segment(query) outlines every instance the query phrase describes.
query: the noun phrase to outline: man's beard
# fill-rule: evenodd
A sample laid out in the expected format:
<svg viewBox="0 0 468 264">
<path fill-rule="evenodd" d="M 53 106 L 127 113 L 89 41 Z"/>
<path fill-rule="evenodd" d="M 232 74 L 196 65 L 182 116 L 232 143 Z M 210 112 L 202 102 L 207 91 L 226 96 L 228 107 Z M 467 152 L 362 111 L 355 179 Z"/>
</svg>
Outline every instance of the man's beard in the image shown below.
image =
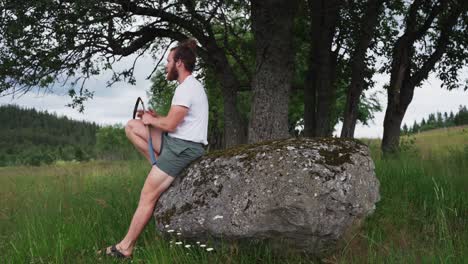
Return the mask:
<svg viewBox="0 0 468 264">
<path fill-rule="evenodd" d="M 167 76 L 167 80 L 171 81 L 176 80 L 178 79 L 179 75 L 176 69 L 175 65 L 173 65 L 168 71 Z"/>
</svg>

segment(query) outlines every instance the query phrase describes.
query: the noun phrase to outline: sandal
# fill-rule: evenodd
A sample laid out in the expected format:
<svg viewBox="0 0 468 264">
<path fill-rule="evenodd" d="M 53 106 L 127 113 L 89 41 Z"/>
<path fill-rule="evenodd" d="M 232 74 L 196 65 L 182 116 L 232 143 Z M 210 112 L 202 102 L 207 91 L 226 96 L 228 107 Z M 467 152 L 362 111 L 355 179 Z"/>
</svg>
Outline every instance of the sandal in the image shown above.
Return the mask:
<svg viewBox="0 0 468 264">
<path fill-rule="evenodd" d="M 127 256 L 125 255 L 116 248 L 116 245 L 114 245 L 110 247 L 110 252 L 106 251 L 109 249 L 107 248 L 106 248 L 100 251 L 99 253 L 104 254 L 104 255 L 113 257 L 121 259 L 130 259 L 132 258 L 131 254 L 130 256 Z"/>
</svg>

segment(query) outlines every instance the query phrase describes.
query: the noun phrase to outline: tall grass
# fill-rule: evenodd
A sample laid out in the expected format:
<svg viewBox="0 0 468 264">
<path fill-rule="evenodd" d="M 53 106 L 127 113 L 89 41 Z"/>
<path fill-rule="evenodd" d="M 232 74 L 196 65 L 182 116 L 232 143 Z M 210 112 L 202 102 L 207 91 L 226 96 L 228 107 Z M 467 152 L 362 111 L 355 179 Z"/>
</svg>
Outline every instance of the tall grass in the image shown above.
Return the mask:
<svg viewBox="0 0 468 264">
<path fill-rule="evenodd" d="M 398 157 L 391 159 L 375 159 L 377 174 L 381 184 L 381 200 L 378 204 L 376 212 L 367 220 L 364 226 L 348 243 L 348 247 L 335 257 L 338 263 L 361 263 L 365 262 L 376 263 L 388 262 L 393 263 L 465 263 L 468 258 L 468 145 L 457 148 L 452 146 L 445 154 L 439 156 L 431 155 L 421 158 L 419 146 L 415 145 Z"/>
<path fill-rule="evenodd" d="M 119 241 L 126 232 L 138 201 L 140 191 L 149 168 L 147 164 L 136 161 L 121 163 L 94 162 L 56 166 L 0 168 L 0 263 L 113 263 L 115 260 L 97 257 L 94 251 Z M 398 158 L 384 160 L 374 152 L 377 175 L 381 183 L 381 199 L 374 214 L 366 220 L 362 228 L 352 235 L 336 253 L 323 261 L 334 263 L 462 263 L 468 258 L 468 146 L 453 146 L 443 154 L 421 155 L 421 150 L 415 142 Z M 154 222 L 150 221 L 138 243 L 134 255 L 133 263 L 312 263 L 314 259 L 294 254 L 278 254 L 267 246 L 260 244 L 241 247 L 214 246 L 215 251 L 209 252 L 195 244 L 188 249 L 162 239 L 155 229 Z"/>
<path fill-rule="evenodd" d="M 377 205 L 377 210 L 366 222 L 362 230 L 354 236 L 352 240 L 348 241 L 348 248 L 333 258 L 339 263 L 383 263 L 466 263 L 468 256 L 468 134 L 462 127 L 452 131 L 443 130 L 433 131 L 408 138 L 403 138 L 403 150 L 399 157 L 388 159 L 382 159 L 378 151 L 380 142 L 376 140 L 367 141 L 371 148 L 376 166 L 376 172 L 381 184 L 380 190 L 381 200 Z"/>
<path fill-rule="evenodd" d="M 95 252 L 99 249 L 117 242 L 124 236 L 137 205 L 139 194 L 149 168 L 146 163 L 136 161 L 122 164 L 98 162 L 67 166 L 46 166 L 34 169 L 25 167 L 19 168 L 1 168 L 0 173 L 0 233 L 1 237 L 0 248 L 0 263 L 112 263 L 116 260 L 96 256 Z M 267 246 L 259 244 L 257 250 L 242 250 L 218 244 L 213 252 L 209 252 L 195 244 L 188 248 L 175 245 L 174 241 L 162 240 L 160 235 L 155 230 L 155 223 L 151 220 L 138 242 L 133 262 L 150 263 L 304 263 L 300 256 L 291 255 L 275 256 Z"/>
</svg>

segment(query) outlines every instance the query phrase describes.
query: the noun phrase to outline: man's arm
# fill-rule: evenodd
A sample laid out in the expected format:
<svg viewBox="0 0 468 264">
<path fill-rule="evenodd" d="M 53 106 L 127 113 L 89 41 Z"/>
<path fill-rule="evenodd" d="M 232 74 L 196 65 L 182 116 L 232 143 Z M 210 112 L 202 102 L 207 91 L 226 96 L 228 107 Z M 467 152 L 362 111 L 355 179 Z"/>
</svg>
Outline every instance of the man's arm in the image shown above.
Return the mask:
<svg viewBox="0 0 468 264">
<path fill-rule="evenodd" d="M 176 105 L 172 105 L 167 116 L 158 116 L 156 117 L 148 113 L 143 114 L 142 120 L 145 125 L 151 125 L 158 128 L 162 129 L 163 131 L 174 132 L 180 122 L 182 122 L 184 118 L 188 112 L 188 108 L 184 106 Z"/>
</svg>

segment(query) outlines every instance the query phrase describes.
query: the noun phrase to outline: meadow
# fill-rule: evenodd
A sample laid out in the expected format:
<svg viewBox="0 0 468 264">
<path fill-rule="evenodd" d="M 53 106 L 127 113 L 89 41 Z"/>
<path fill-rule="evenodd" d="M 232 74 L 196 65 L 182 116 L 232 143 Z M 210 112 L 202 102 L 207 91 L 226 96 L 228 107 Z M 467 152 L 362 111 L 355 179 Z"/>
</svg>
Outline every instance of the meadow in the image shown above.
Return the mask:
<svg viewBox="0 0 468 264">
<path fill-rule="evenodd" d="M 115 260 L 96 256 L 95 251 L 118 241 L 125 233 L 137 204 L 139 193 L 149 168 L 143 161 L 119 162 L 94 161 L 83 163 L 61 163 L 38 167 L 0 167 L 0 263 L 120 263 Z M 325 263 L 465 263 L 468 258 L 468 126 L 430 131 L 402 139 L 403 151 L 400 156 L 384 159 L 379 155 L 378 140 L 362 140 L 370 146 L 376 166 L 376 172 L 381 184 L 381 199 L 374 214 L 367 219 L 361 228 L 351 235 L 332 256 L 321 260 Z M 190 248 L 173 244 L 175 241 L 163 240 L 155 229 L 154 222 L 150 221 L 137 245 L 132 263 L 314 263 L 314 259 L 302 255 L 290 254 L 278 254 L 266 245 L 260 245 L 235 248 L 219 245 L 210 252 L 193 244 Z"/>
</svg>

